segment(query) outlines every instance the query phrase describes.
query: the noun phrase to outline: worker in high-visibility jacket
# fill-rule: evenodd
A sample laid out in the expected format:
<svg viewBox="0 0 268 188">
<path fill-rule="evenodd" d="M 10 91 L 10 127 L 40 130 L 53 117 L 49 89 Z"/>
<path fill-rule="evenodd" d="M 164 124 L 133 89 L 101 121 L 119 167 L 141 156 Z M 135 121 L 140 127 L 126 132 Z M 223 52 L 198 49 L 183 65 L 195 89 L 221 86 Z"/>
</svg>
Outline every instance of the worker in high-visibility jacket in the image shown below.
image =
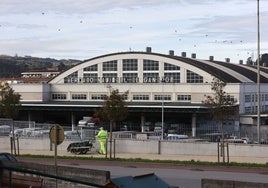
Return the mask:
<svg viewBox="0 0 268 188">
<path fill-rule="evenodd" d="M 98 138 L 100 145 L 99 153 L 102 154 L 104 154 L 105 156 L 106 152 L 106 141 L 108 137 L 108 135 L 107 131 L 102 128 L 104 127 L 100 127 L 100 131 L 98 133 L 96 137 Z"/>
</svg>

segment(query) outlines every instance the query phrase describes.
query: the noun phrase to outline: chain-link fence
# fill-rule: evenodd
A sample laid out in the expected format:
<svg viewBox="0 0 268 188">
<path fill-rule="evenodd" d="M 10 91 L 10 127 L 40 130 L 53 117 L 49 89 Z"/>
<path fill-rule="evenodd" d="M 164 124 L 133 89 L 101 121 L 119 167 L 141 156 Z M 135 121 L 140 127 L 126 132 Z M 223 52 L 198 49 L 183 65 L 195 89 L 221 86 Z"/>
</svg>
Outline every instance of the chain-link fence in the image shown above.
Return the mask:
<svg viewBox="0 0 268 188">
<path fill-rule="evenodd" d="M 222 138 L 221 127 L 216 122 L 210 121 L 198 121 L 193 129 L 192 124 L 182 123 L 164 123 L 163 138 L 167 139 L 168 135 L 182 135 L 177 139 L 185 138 L 196 139 L 206 141 L 217 142 Z M 9 119 L 0 118 L 0 136 L 13 136 L 12 129 L 12 123 L 14 123 L 14 135 L 18 137 L 29 138 L 48 138 L 50 129 L 54 124 L 44 123 L 37 123 L 33 121 L 13 121 Z M 113 137 L 122 139 L 162 139 L 162 123 L 160 122 L 153 123 L 149 122 L 144 123 L 143 127 L 138 123 L 124 122 L 126 123 L 118 123 L 113 129 Z M 223 127 L 224 137 L 227 139 L 233 138 L 234 139 L 244 139 L 246 143 L 254 143 L 258 141 L 257 125 L 240 125 L 234 122 L 229 121 L 223 123 Z M 107 122 L 98 126 L 88 127 L 80 127 L 76 126 L 74 131 L 71 126 L 65 126 L 64 129 L 65 139 L 70 140 L 82 141 L 94 138 L 99 130 L 98 127 L 102 126 L 109 132 L 110 128 Z M 262 144 L 268 144 L 268 126 L 264 125 L 260 125 L 260 133 L 259 137 Z M 144 133 L 145 137 L 140 135 L 137 138 L 137 134 Z M 192 133 L 194 129 L 196 133 Z"/>
</svg>

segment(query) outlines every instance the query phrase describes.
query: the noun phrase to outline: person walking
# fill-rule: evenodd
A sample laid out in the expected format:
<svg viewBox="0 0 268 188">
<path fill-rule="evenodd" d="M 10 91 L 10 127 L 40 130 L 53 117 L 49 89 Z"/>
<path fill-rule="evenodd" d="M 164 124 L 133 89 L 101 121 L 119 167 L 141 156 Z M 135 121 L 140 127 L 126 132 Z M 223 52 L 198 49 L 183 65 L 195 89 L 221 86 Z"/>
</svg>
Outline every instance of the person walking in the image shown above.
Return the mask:
<svg viewBox="0 0 268 188">
<path fill-rule="evenodd" d="M 99 153 L 105 155 L 106 155 L 106 141 L 108 137 L 108 135 L 107 131 L 102 128 L 104 127 L 100 127 L 100 131 L 98 133 L 96 137 L 98 138 L 100 145 Z"/>
</svg>

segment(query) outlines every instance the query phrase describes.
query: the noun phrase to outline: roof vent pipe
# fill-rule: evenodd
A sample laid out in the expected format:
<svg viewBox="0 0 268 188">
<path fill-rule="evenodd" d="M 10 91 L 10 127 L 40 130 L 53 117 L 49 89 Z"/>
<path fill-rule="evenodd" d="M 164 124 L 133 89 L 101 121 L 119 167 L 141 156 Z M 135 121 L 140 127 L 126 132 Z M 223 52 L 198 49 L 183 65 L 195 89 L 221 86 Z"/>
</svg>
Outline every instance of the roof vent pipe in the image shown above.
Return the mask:
<svg viewBox="0 0 268 188">
<path fill-rule="evenodd" d="M 147 53 L 151 53 L 152 51 L 151 47 L 146 47 L 146 51 Z"/>
<path fill-rule="evenodd" d="M 228 64 L 230 62 L 230 58 L 225 58 L 225 60 Z"/>
<path fill-rule="evenodd" d="M 190 57 L 195 59 L 196 58 L 196 54 L 194 53 L 193 53 L 190 55 L 192 56 Z"/>
<path fill-rule="evenodd" d="M 239 64 L 243 64 L 243 60 L 239 60 Z"/>
<path fill-rule="evenodd" d="M 182 57 L 186 57 L 186 52 L 182 52 L 181 55 Z"/>
<path fill-rule="evenodd" d="M 209 56 L 209 60 L 212 61 L 214 60 L 214 56 Z"/>
<path fill-rule="evenodd" d="M 174 56 L 174 50 L 169 50 L 169 54 L 170 56 Z"/>
</svg>

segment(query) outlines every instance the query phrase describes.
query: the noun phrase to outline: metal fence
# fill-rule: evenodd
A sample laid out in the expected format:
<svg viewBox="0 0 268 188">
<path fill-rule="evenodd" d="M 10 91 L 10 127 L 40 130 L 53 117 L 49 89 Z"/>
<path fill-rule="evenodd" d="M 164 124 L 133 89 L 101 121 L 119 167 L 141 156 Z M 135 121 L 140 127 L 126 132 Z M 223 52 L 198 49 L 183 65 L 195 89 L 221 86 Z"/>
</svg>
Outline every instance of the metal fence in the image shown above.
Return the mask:
<svg viewBox="0 0 268 188">
<path fill-rule="evenodd" d="M 0 136 L 12 136 L 12 125 L 14 122 L 14 135 L 17 136 L 27 138 L 48 138 L 50 129 L 54 124 L 44 123 L 37 123 L 33 121 L 12 121 L 12 119 L 8 119 L 0 118 Z M 136 139 L 136 133 L 144 132 L 147 133 L 147 139 L 161 139 L 162 137 L 161 133 L 162 133 L 161 123 L 158 122 L 154 124 L 149 122 L 145 122 L 143 129 L 140 124 L 128 123 L 121 123 L 117 125 L 113 131 L 113 138 L 132 139 Z M 224 122 L 223 128 L 225 138 L 243 138 L 247 139 L 249 143 L 257 142 L 258 135 L 256 125 L 236 125 L 232 122 Z M 216 123 L 212 121 L 197 121 L 195 129 L 195 139 L 203 139 L 209 141 L 218 141 L 221 137 L 221 130 L 220 126 Z M 64 126 L 65 139 L 70 140 L 83 140 L 92 139 L 96 135 L 98 131 L 98 127 L 76 127 L 75 130 L 72 130 L 71 126 Z M 169 124 L 165 123 L 164 125 L 163 138 L 166 139 L 169 134 L 187 135 L 189 138 L 193 138 L 192 125 L 183 123 Z M 259 137 L 262 144 L 268 143 L 268 125 L 260 125 L 260 133 Z M 108 122 L 98 126 L 104 126 L 105 129 L 109 131 L 110 130 Z"/>
</svg>

